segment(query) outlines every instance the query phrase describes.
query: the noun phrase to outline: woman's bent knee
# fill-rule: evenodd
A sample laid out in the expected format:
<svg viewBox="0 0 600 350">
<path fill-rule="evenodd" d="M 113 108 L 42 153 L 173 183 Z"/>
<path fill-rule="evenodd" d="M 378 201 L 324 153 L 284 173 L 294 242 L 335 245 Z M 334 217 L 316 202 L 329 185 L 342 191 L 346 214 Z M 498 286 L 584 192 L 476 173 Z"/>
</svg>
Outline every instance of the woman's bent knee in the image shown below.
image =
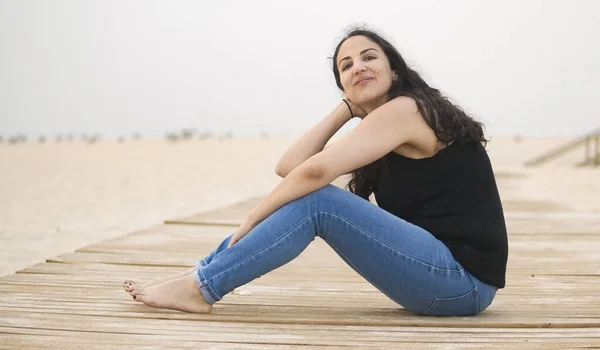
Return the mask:
<svg viewBox="0 0 600 350">
<path fill-rule="evenodd" d="M 325 200 L 331 200 L 344 194 L 345 190 L 330 184 L 323 187 L 305 195 L 287 204 L 290 205 L 306 205 L 310 203 L 321 202 Z"/>
</svg>

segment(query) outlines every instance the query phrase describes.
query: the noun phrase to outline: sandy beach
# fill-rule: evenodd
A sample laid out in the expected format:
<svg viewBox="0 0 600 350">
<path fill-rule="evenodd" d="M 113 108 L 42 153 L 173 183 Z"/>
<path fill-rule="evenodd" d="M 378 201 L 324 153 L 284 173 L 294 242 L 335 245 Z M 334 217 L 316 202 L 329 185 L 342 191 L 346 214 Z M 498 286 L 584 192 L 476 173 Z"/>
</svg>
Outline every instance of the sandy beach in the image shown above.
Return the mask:
<svg viewBox="0 0 600 350">
<path fill-rule="evenodd" d="M 119 236 L 160 223 L 166 219 L 188 215 L 227 205 L 250 197 L 266 195 L 280 179 L 274 174 L 274 165 L 294 138 L 235 138 L 223 140 L 194 140 L 174 143 L 162 140 L 140 140 L 121 143 L 106 141 L 91 145 L 82 143 L 52 143 L 0 144 L 0 200 L 2 207 L 0 214 L 0 275 L 5 275 L 57 255 L 92 243 Z M 487 149 L 493 162 L 507 215 L 515 213 L 533 213 L 541 209 L 559 214 L 600 215 L 600 168 L 578 168 L 573 165 L 583 158 L 584 150 L 580 148 L 539 167 L 525 169 L 523 162 L 570 139 L 566 138 L 523 138 L 519 141 L 509 137 L 493 137 Z M 516 200 L 521 201 L 519 205 L 512 204 Z"/>
</svg>

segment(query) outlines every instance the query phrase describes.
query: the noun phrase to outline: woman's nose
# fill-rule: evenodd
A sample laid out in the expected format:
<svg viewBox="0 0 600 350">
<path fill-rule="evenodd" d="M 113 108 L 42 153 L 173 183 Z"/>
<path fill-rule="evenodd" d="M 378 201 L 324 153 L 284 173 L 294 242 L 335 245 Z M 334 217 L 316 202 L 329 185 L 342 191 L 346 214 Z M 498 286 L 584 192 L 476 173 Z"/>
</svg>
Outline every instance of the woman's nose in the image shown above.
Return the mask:
<svg viewBox="0 0 600 350">
<path fill-rule="evenodd" d="M 354 63 L 352 69 L 353 67 L 353 72 L 355 75 L 364 72 L 366 69 L 364 62 L 358 62 Z"/>
</svg>

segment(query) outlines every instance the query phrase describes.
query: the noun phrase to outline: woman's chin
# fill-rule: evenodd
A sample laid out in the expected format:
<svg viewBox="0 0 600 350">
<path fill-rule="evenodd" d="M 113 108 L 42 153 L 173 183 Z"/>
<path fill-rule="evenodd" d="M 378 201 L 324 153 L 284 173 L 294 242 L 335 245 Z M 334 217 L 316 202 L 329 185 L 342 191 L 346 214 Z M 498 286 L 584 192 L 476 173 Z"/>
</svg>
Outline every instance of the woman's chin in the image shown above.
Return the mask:
<svg viewBox="0 0 600 350">
<path fill-rule="evenodd" d="M 364 96 L 360 96 L 360 97 L 353 99 L 352 100 L 353 103 L 359 106 L 367 105 L 373 102 L 373 99 L 369 97 Z"/>
<path fill-rule="evenodd" d="M 381 100 L 385 95 L 386 94 L 381 94 L 375 93 L 371 91 L 365 91 L 364 93 L 358 94 L 351 100 L 355 103 L 360 105 L 363 104 L 371 104 Z"/>
<path fill-rule="evenodd" d="M 373 109 L 382 104 L 378 103 L 379 99 L 374 99 L 370 98 L 372 99 L 359 99 L 357 102 L 353 101 L 353 103 L 365 110 L 369 109 Z"/>
</svg>

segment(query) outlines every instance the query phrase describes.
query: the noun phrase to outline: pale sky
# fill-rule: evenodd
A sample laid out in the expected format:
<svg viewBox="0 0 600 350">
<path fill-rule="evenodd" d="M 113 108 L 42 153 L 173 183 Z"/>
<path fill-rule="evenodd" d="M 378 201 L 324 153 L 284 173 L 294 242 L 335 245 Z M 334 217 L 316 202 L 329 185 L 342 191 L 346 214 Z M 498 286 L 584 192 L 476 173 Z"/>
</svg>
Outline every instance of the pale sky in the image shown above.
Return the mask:
<svg viewBox="0 0 600 350">
<path fill-rule="evenodd" d="M 66 133 L 101 133 L 106 139 L 139 131 L 143 136 L 163 136 L 165 132 L 189 128 L 218 133 L 231 131 L 236 135 L 258 135 L 262 130 L 272 135 L 297 135 L 319 120 L 338 103 L 342 95 L 336 87 L 329 58 L 347 25 L 365 22 L 385 35 L 422 76 L 486 126 L 488 135 L 575 135 L 600 125 L 600 1 L 505 0 L 317 1 L 235 1 L 25 0 L 0 0 L 0 136 L 23 133 L 33 137 Z"/>
</svg>

